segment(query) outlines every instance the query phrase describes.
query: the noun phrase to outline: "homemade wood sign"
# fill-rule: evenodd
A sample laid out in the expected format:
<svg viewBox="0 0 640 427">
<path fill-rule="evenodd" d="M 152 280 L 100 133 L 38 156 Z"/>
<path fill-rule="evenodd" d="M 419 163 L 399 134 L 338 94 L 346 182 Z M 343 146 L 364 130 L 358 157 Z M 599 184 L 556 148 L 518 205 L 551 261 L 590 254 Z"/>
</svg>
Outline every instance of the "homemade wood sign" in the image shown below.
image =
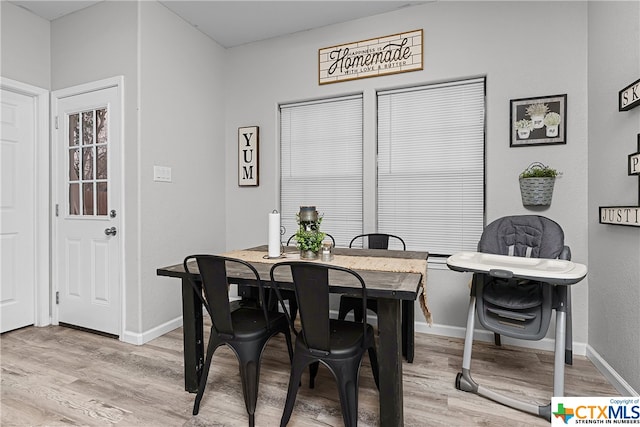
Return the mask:
<svg viewBox="0 0 640 427">
<path fill-rule="evenodd" d="M 640 134 L 638 134 L 638 152 L 628 155 L 628 176 L 638 175 L 638 206 L 618 206 L 600 207 L 599 222 L 602 224 L 607 224 L 633 226 L 640 227 Z"/>
<path fill-rule="evenodd" d="M 423 29 L 396 34 L 319 49 L 318 55 L 319 71 L 319 85 L 357 79 L 419 70 L 423 70 L 423 57 L 422 53 L 423 35 Z"/>
<path fill-rule="evenodd" d="M 631 109 L 640 105 L 640 79 L 623 89 L 619 93 L 619 111 L 626 111 Z"/>
<path fill-rule="evenodd" d="M 252 126 L 248 127 L 242 127 L 238 129 L 238 186 L 258 186 L 259 170 L 259 158 L 258 154 L 259 130 L 258 126 Z"/>
</svg>

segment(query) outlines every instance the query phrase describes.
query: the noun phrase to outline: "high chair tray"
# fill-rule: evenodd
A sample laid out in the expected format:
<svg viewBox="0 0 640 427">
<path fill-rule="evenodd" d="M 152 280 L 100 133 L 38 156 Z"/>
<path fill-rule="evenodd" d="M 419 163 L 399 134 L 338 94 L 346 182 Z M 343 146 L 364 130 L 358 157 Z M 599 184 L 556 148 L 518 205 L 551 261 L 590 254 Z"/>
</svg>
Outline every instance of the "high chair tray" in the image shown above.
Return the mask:
<svg viewBox="0 0 640 427">
<path fill-rule="evenodd" d="M 450 256 L 447 260 L 448 267 L 453 270 L 463 272 L 486 273 L 494 277 L 507 278 L 517 278 L 541 281 L 554 284 L 565 285 L 572 285 L 582 280 L 587 274 L 587 269 L 585 265 L 566 260 L 537 258 L 530 258 L 482 253 L 478 252 L 461 252 Z"/>
</svg>

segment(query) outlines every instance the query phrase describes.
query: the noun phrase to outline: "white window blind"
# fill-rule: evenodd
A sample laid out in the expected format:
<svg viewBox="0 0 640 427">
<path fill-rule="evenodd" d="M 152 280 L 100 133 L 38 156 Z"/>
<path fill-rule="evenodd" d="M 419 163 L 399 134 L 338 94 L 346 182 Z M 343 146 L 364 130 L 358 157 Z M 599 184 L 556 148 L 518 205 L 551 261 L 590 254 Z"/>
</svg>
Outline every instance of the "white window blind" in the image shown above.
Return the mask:
<svg viewBox="0 0 640 427">
<path fill-rule="evenodd" d="M 296 216 L 300 206 L 316 206 L 319 214 L 324 215 L 320 230 L 333 235 L 338 246 L 347 246 L 351 237 L 362 232 L 363 223 L 362 214 L 363 185 L 362 180 L 363 136 L 363 104 L 361 95 L 356 95 L 280 106 L 280 134 L 281 144 L 280 164 L 281 190 L 281 223 L 286 229 L 285 242 L 297 229 Z"/>
<path fill-rule="evenodd" d="M 447 255 L 464 250 L 475 251 L 482 232 L 484 220 L 484 152 L 485 82 L 483 77 L 471 80 L 378 92 L 378 156 L 377 179 L 378 231 L 400 235 L 405 240 L 408 250 L 426 250 L 433 254 Z"/>
</svg>

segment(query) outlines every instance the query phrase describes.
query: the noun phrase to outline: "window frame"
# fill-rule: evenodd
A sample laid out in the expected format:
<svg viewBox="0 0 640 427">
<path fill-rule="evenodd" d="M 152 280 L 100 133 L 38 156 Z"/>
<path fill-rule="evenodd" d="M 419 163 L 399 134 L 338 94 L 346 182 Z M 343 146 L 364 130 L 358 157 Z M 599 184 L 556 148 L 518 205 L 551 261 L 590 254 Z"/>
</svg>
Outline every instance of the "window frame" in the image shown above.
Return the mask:
<svg viewBox="0 0 640 427">
<path fill-rule="evenodd" d="M 480 220 L 482 230 L 486 224 L 486 190 L 487 170 L 486 166 L 487 134 L 487 104 L 486 75 L 473 77 L 430 83 L 423 83 L 407 86 L 379 89 L 375 93 L 376 114 L 375 127 L 376 133 L 375 144 L 376 157 L 375 172 L 375 217 L 376 231 L 386 232 L 380 228 L 380 139 L 379 131 L 380 129 L 379 119 L 380 107 L 380 96 L 388 94 L 418 91 L 446 87 L 452 87 L 464 85 L 482 83 L 482 180 L 482 202 L 481 206 L 482 212 Z M 447 257 L 452 254 L 447 251 L 439 251 L 429 251 L 431 257 Z M 474 249 L 470 247 L 464 250 L 475 250 L 476 241 L 474 241 Z M 414 248 L 414 250 L 429 250 L 429 248 Z M 410 250 L 410 244 L 407 242 L 407 249 Z M 388 232 L 393 234 L 393 230 Z"/>
</svg>

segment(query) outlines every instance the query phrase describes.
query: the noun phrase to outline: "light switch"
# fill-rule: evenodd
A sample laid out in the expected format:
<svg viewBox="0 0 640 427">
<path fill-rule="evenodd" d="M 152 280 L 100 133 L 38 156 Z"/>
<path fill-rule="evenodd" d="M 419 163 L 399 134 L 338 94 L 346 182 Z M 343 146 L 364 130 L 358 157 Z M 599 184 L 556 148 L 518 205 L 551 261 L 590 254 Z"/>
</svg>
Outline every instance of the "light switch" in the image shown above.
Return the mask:
<svg viewBox="0 0 640 427">
<path fill-rule="evenodd" d="M 171 173 L 171 167 L 161 166 L 154 166 L 154 181 L 159 182 L 172 182 Z"/>
</svg>

